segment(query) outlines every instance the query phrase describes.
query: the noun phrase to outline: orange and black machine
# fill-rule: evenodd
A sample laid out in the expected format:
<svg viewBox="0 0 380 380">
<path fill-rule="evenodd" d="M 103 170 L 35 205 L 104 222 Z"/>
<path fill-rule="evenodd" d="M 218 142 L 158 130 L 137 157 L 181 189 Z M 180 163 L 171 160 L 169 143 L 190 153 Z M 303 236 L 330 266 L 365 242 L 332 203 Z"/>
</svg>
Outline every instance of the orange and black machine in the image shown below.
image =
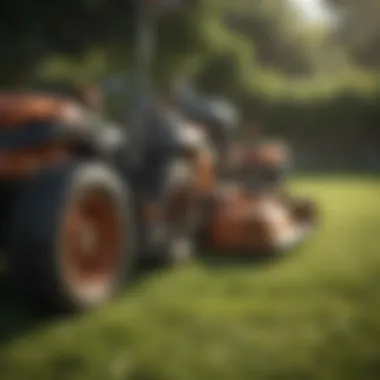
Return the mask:
<svg viewBox="0 0 380 380">
<path fill-rule="evenodd" d="M 136 84 L 132 90 L 136 101 L 133 114 L 128 116 L 125 125 L 114 125 L 96 115 L 84 105 L 71 97 L 56 93 L 36 91 L 5 91 L 0 94 L 0 247 L 9 262 L 14 283 L 28 301 L 55 309 L 80 310 L 101 304 L 111 298 L 130 277 L 130 272 L 135 269 L 137 260 L 144 256 L 166 261 L 167 233 L 156 234 L 165 223 L 165 166 L 182 151 L 161 111 L 151 99 L 152 91 L 149 80 L 155 33 L 154 29 L 155 19 L 164 8 L 175 5 L 173 1 L 138 1 L 133 2 L 138 24 L 136 31 Z M 160 239 L 149 239 L 153 235 L 161 235 Z"/>
<path fill-rule="evenodd" d="M 205 130 L 204 142 L 199 144 L 195 156 L 194 193 L 199 194 L 193 207 L 199 209 L 198 229 L 196 234 L 199 250 L 225 254 L 249 254 L 287 252 L 306 238 L 316 223 L 316 205 L 310 200 L 291 196 L 286 188 L 287 181 L 292 159 L 292 151 L 283 141 L 254 141 L 250 146 L 242 147 L 238 151 L 234 151 L 234 132 L 238 126 L 238 114 L 233 104 L 223 101 L 217 101 L 198 97 L 198 103 L 194 101 L 195 97 L 193 92 L 192 100 L 183 113 L 199 128 Z"/>
<path fill-rule="evenodd" d="M 290 164 L 290 150 L 286 145 L 280 142 L 272 142 L 268 141 L 255 144 L 251 147 L 240 152 L 240 156 L 230 174 L 230 180 L 224 184 L 220 184 L 215 195 L 215 206 L 206 227 L 207 235 L 206 245 L 210 248 L 222 252 L 240 254 L 274 254 L 288 252 L 303 241 L 314 228 L 316 221 L 316 206 L 312 200 L 298 198 L 291 195 L 286 187 Z"/>
<path fill-rule="evenodd" d="M 254 196 L 241 180 L 224 180 L 221 173 L 223 158 L 227 157 L 230 131 L 237 123 L 233 108 L 224 102 L 201 99 L 188 107 L 178 103 L 175 108 L 181 119 L 171 118 L 165 107 L 157 107 L 150 97 L 149 75 L 154 33 L 154 18 L 157 10 L 153 5 L 171 5 L 172 1 L 147 1 L 137 1 L 140 22 L 137 35 L 136 78 L 134 112 L 124 125 L 115 125 L 97 116 L 84 105 L 70 97 L 50 93 L 6 91 L 0 94 L 0 244 L 9 262 L 14 283 L 26 299 L 36 305 L 65 311 L 82 310 L 107 302 L 131 277 L 138 259 L 170 263 L 183 249 L 172 248 L 174 241 L 190 241 L 203 231 L 206 238 L 202 240 L 216 249 L 254 251 L 268 241 L 278 246 L 295 239 L 297 227 L 308 227 L 293 215 L 306 214 L 296 211 L 271 191 L 262 191 Z M 170 164 L 180 159 L 185 161 L 193 170 L 188 180 L 173 189 L 167 184 L 167 170 Z M 203 143 L 193 145 L 188 137 L 181 139 L 181 132 L 187 131 L 186 119 L 205 131 Z M 241 168 L 251 165 L 251 161 L 242 160 Z M 184 229 L 178 232 L 173 226 L 184 224 Z M 181 223 L 194 217 L 194 223 Z M 234 190 L 230 190 L 236 181 L 239 186 Z"/>
</svg>

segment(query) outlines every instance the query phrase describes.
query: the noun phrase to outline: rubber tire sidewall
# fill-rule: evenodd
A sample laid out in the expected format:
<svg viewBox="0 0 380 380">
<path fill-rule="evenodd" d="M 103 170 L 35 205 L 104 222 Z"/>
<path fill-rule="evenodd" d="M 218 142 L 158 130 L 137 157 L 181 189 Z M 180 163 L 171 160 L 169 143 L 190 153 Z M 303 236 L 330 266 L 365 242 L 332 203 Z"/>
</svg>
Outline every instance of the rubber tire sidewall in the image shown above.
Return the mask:
<svg viewBox="0 0 380 380">
<path fill-rule="evenodd" d="M 74 162 L 68 165 L 48 170 L 40 174 L 26 185 L 14 212 L 11 224 L 10 255 L 11 268 L 16 286 L 26 298 L 34 307 L 57 311 L 80 311 L 100 305 L 112 298 L 126 281 L 133 266 L 133 226 L 131 215 L 130 193 L 127 186 L 119 175 L 110 166 L 97 162 Z M 62 274 L 60 244 L 60 231 L 67 206 L 72 202 L 80 191 L 94 187 L 106 191 L 116 204 L 120 219 L 123 223 L 124 237 L 119 269 L 107 295 L 102 299 L 95 301 L 76 297 L 74 293 L 68 286 Z"/>
</svg>

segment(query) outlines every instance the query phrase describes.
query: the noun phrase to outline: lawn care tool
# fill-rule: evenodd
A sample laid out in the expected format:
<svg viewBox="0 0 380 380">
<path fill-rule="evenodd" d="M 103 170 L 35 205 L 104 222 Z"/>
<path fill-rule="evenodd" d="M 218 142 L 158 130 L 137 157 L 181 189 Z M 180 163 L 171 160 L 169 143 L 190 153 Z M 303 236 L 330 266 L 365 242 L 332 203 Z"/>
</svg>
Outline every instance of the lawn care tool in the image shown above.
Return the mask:
<svg viewBox="0 0 380 380">
<path fill-rule="evenodd" d="M 209 223 L 206 227 L 206 244 L 209 248 L 220 251 L 243 253 L 274 253 L 287 252 L 305 239 L 312 230 L 316 222 L 316 205 L 311 200 L 292 197 L 286 190 L 287 168 L 289 157 L 286 149 L 282 144 L 266 142 L 258 145 L 242 153 L 240 161 L 236 162 L 230 180 L 220 186 L 215 196 L 215 205 L 209 219 Z"/>
<path fill-rule="evenodd" d="M 2 206 L 0 214 L 0 249 L 5 252 L 13 278 L 20 292 L 32 305 L 54 310 L 77 311 L 100 305 L 112 298 L 131 277 L 138 263 L 172 264 L 185 262 L 201 249 L 210 248 L 227 251 L 245 250 L 252 254 L 262 248 L 281 248 L 285 244 L 279 229 L 287 222 L 291 227 L 307 225 L 312 219 L 309 206 L 294 206 L 295 202 L 274 191 L 271 186 L 252 189 L 250 184 L 257 172 L 247 171 L 257 160 L 247 153 L 230 176 L 227 174 L 230 131 L 237 121 L 232 107 L 224 102 L 207 99 L 179 102 L 174 106 L 152 100 L 149 76 L 154 33 L 153 16 L 161 2 L 136 1 L 139 17 L 136 58 L 136 85 L 133 91 L 135 103 L 125 125 L 115 125 L 97 116 L 85 105 L 68 97 L 39 92 L 4 92 L 0 94 L 0 198 Z"/>
<path fill-rule="evenodd" d="M 251 254 L 287 252 L 306 238 L 316 224 L 316 205 L 310 200 L 291 197 L 285 188 L 290 162 L 290 149 L 280 142 L 266 142 L 243 148 L 232 155 L 231 127 L 236 126 L 237 120 L 227 116 L 234 114 L 232 105 L 199 98 L 197 106 L 193 105 L 183 108 L 183 113 L 189 121 L 189 125 L 184 124 L 184 129 L 192 130 L 203 131 L 204 135 L 200 137 L 193 158 L 193 199 L 195 200 L 192 209 L 193 214 L 198 208 L 198 217 L 196 231 L 198 249 L 222 253 Z"/>
<path fill-rule="evenodd" d="M 139 22 L 137 31 L 135 106 L 125 125 L 113 125 L 95 115 L 84 105 L 70 98 L 42 92 L 4 92 L 0 94 L 0 197 L 2 206 L 0 216 L 0 249 L 5 252 L 10 265 L 12 276 L 20 292 L 32 305 L 50 309 L 68 311 L 81 310 L 102 304 L 110 299 L 132 275 L 138 261 L 170 262 L 170 249 L 172 237 L 166 211 L 170 192 L 167 185 L 167 169 L 172 161 L 183 154 L 184 148 L 173 132 L 169 119 L 150 97 L 149 68 L 153 45 L 153 16 L 166 5 L 172 5 L 172 1 L 135 1 Z"/>
</svg>

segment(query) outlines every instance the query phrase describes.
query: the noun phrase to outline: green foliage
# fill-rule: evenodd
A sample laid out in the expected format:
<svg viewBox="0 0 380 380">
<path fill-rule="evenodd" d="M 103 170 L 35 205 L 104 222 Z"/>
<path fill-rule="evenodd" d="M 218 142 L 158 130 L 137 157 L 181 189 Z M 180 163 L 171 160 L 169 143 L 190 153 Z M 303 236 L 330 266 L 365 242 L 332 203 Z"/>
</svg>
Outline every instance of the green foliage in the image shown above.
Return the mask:
<svg viewBox="0 0 380 380">
<path fill-rule="evenodd" d="M 344 46 L 349 56 L 354 63 L 364 68 L 377 69 L 380 67 L 380 55 L 379 51 L 380 39 L 380 2 L 377 0 L 362 0 L 358 1 L 352 0 L 324 0 L 326 4 L 330 6 L 335 12 L 339 21 L 332 34 L 336 42 Z"/>
<path fill-rule="evenodd" d="M 305 27 L 301 21 L 292 3 L 287 0 L 264 0 L 248 1 L 240 0 L 231 2 L 215 2 L 215 8 L 218 9 L 220 17 L 229 30 L 239 34 L 241 38 L 245 38 L 255 50 L 257 62 L 265 66 L 279 71 L 288 75 L 311 74 L 314 70 L 314 55 L 313 51 L 318 47 L 319 42 L 306 34 Z"/>
<path fill-rule="evenodd" d="M 75 59 L 69 59 L 61 55 L 55 55 L 44 61 L 37 69 L 35 75 L 38 78 L 44 80 L 60 80 L 75 83 L 79 85 L 83 83 L 89 82 L 95 78 L 98 78 L 107 71 L 108 67 L 104 52 L 98 49 L 99 50 L 90 50 L 85 54 L 79 58 Z"/>
<path fill-rule="evenodd" d="M 23 81 L 41 63 L 41 59 L 56 53 L 62 53 L 77 56 L 96 46 L 119 42 L 127 43 L 131 32 L 133 13 L 130 2 L 102 1 L 94 2 L 69 0 L 62 2 L 58 1 L 40 2 L 27 2 L 20 0 L 16 0 L 9 3 L 6 12 L 2 12 L 0 18 L 0 43 L 2 50 L 2 78 L 3 83 L 11 84 Z M 117 32 L 111 35 L 110 30 Z"/>
<path fill-rule="evenodd" d="M 207 55 L 203 58 L 202 65 L 198 71 L 196 76 L 196 80 L 204 91 L 214 93 L 226 95 L 234 99 L 245 86 L 247 78 L 255 68 L 255 53 L 253 48 L 249 43 L 238 35 L 230 32 L 227 29 L 217 18 L 208 22 L 207 35 L 211 45 Z"/>
<path fill-rule="evenodd" d="M 286 134 L 292 130 L 305 135 L 313 129 L 320 132 L 332 130 L 341 131 L 348 129 L 364 130 L 378 127 L 380 119 L 380 75 L 354 71 L 332 76 L 331 75 L 295 80 L 291 80 L 281 77 L 275 73 L 266 71 L 256 71 L 256 75 L 252 78 L 250 91 L 245 91 L 240 103 L 247 119 L 259 120 L 266 131 L 275 131 Z"/>
<path fill-rule="evenodd" d="M 0 45 L 2 49 L 1 83 L 12 85 L 26 82 L 44 62 L 58 55 L 63 56 L 67 59 L 86 66 L 85 56 L 94 49 L 102 51 L 108 64 L 107 70 L 112 70 L 114 65 L 125 69 L 130 65 L 132 49 L 135 37 L 136 13 L 132 0 L 120 1 L 113 0 L 109 1 L 68 0 L 62 1 L 54 0 L 47 3 L 41 2 L 30 3 L 20 0 L 15 0 L 10 3 L 6 13 L 1 13 L 0 20 Z M 178 65 L 178 57 L 183 58 L 196 53 L 202 49 L 201 20 L 204 13 L 204 7 L 201 0 L 186 1 L 184 6 L 161 18 L 158 33 L 160 54 L 157 60 L 160 67 L 166 67 L 172 64 Z"/>
</svg>

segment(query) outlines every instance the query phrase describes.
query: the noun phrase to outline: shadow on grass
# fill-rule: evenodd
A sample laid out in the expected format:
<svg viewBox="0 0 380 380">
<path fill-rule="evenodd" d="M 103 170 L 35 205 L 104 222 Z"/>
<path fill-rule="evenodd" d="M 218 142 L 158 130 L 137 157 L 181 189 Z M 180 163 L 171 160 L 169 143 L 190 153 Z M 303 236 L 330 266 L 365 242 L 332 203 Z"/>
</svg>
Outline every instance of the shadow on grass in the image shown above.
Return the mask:
<svg viewBox="0 0 380 380">
<path fill-rule="evenodd" d="M 46 323 L 45 318 L 32 314 L 21 302 L 13 290 L 8 277 L 5 273 L 0 272 L 0 307 L 1 311 L 0 316 L 0 348 L 16 337 L 29 331 Z"/>
<path fill-rule="evenodd" d="M 47 328 L 64 320 L 69 320 L 76 317 L 69 314 L 48 312 L 41 309 L 33 310 L 30 304 L 29 305 L 24 302 L 12 285 L 11 279 L 6 270 L 0 267 L 0 351 L 20 337 L 27 335 L 35 331 Z M 153 275 L 158 273 L 160 268 L 139 267 L 136 274 L 131 280 L 128 286 L 136 287 Z M 163 274 L 165 273 L 164 268 L 162 268 Z"/>
<path fill-rule="evenodd" d="M 24 301 L 15 290 L 8 275 L 0 271 L 0 307 L 1 311 L 0 316 L 0 351 L 15 340 L 23 336 L 28 335 L 34 331 L 46 329 L 55 324 L 76 317 L 73 315 L 62 313 L 56 313 L 41 309 L 33 310 L 32 306 Z M 136 286 L 142 281 L 143 277 L 139 275 L 133 281 L 131 286 Z"/>
<path fill-rule="evenodd" d="M 0 350 L 19 337 L 29 334 L 36 330 L 47 328 L 51 325 L 65 319 L 71 319 L 68 315 L 45 314 L 35 312 L 23 302 L 13 288 L 9 277 L 6 271 L 0 269 Z M 280 260 L 287 258 L 289 254 L 273 254 L 269 255 L 268 253 L 251 255 L 227 254 L 210 253 L 202 254 L 197 260 L 202 265 L 206 266 L 208 270 L 216 270 L 226 268 L 245 268 L 248 266 L 259 266 L 275 264 Z M 152 276 L 158 275 L 165 275 L 168 268 L 166 266 L 148 265 L 140 265 L 134 277 L 130 286 L 137 287 Z M 289 253 L 292 256 L 298 252 L 298 248 Z"/>
<path fill-rule="evenodd" d="M 248 266 L 263 266 L 273 264 L 282 258 L 279 256 L 264 254 L 247 255 L 239 254 L 220 254 L 211 252 L 204 255 L 200 258 L 201 264 L 207 266 L 207 268 L 212 270 L 216 270 L 220 268 L 233 267 L 237 269 L 240 268 L 245 268 Z"/>
<path fill-rule="evenodd" d="M 202 255 L 200 259 L 201 263 L 207 266 L 207 268 L 212 270 L 215 269 L 228 267 L 228 269 L 232 267 L 236 269 L 241 268 L 246 268 L 247 266 L 256 267 L 254 266 L 260 267 L 279 264 L 278 263 L 296 256 L 305 250 L 311 244 L 313 236 L 307 236 L 303 241 L 298 243 L 293 247 L 282 250 L 275 250 L 264 252 L 247 253 L 229 252 L 224 253 L 218 252 L 208 252 Z"/>
</svg>

